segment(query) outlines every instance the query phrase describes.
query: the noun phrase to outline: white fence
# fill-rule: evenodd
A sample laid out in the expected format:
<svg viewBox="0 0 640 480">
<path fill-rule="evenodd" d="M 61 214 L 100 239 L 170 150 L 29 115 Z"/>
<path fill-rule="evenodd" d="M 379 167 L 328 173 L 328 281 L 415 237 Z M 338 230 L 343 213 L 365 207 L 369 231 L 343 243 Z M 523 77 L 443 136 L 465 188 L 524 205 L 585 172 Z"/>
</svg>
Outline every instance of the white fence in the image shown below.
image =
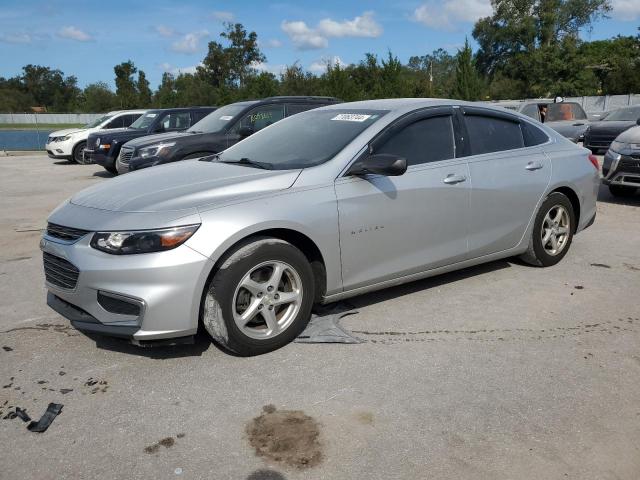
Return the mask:
<svg viewBox="0 0 640 480">
<path fill-rule="evenodd" d="M 86 124 L 103 115 L 98 113 L 0 113 L 0 123 L 5 124 L 38 124 L 42 123 L 57 124 Z"/>
</svg>

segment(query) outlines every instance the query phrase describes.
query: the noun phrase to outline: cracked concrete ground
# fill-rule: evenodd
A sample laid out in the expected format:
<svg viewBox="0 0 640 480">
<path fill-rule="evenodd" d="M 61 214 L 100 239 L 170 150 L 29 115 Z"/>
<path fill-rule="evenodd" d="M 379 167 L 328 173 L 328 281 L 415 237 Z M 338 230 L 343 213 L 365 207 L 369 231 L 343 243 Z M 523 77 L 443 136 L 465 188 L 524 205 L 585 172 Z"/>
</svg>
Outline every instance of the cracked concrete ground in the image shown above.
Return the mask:
<svg viewBox="0 0 640 480">
<path fill-rule="evenodd" d="M 46 433 L 30 433 L 20 419 L 0 420 L 0 479 L 140 478 L 295 479 L 580 479 L 636 479 L 640 477 L 640 293 L 640 197 L 618 202 L 602 188 L 595 225 L 577 236 L 566 259 L 549 269 L 532 268 L 515 261 L 501 261 L 351 299 L 359 314 L 346 317 L 341 323 L 367 342 L 356 345 L 292 345 L 267 355 L 241 359 L 224 353 L 203 336 L 192 346 L 144 350 L 110 338 L 89 338 L 68 327 L 67 321 L 46 307 L 38 240 L 48 212 L 74 192 L 93 183 L 109 181 L 99 167 L 61 164 L 42 156 L 0 158 L 0 388 L 0 409 L 5 415 L 8 405 L 20 406 L 37 420 L 51 401 L 65 406 Z M 247 425 L 267 407 L 283 411 L 302 412 L 318 423 L 321 461 L 313 468 L 301 469 L 258 457 L 247 436 Z"/>
</svg>

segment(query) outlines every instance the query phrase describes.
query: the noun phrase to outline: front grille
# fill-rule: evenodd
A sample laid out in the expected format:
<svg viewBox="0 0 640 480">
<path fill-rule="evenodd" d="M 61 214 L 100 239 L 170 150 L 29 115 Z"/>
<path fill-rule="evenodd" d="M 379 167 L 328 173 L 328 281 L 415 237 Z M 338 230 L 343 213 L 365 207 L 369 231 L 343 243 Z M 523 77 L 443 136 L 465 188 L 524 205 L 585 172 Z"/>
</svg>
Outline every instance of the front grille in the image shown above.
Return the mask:
<svg viewBox="0 0 640 480">
<path fill-rule="evenodd" d="M 72 264 L 66 260 L 45 252 L 43 254 L 43 262 L 46 281 L 51 284 L 66 289 L 74 289 L 76 286 L 79 274 L 79 270 Z"/>
<path fill-rule="evenodd" d="M 134 151 L 133 149 L 126 149 L 123 147 L 120 152 L 119 159 L 122 164 L 129 164 L 130 161 L 133 155 Z"/>
<path fill-rule="evenodd" d="M 640 174 L 640 160 L 632 160 L 622 159 L 618 165 L 617 171 L 628 173 L 635 173 Z"/>
<path fill-rule="evenodd" d="M 46 232 L 49 236 L 65 240 L 77 240 L 85 235 L 90 232 L 85 230 L 77 229 L 63 226 L 51 223 L 48 223 Z"/>
</svg>

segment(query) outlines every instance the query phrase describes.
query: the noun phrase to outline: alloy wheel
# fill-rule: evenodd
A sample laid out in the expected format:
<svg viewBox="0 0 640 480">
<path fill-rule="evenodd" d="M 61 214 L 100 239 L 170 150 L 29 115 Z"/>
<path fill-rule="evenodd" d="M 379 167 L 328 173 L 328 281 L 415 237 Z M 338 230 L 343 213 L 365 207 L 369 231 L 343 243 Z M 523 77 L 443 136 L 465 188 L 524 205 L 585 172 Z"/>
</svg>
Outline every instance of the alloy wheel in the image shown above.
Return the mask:
<svg viewBox="0 0 640 480">
<path fill-rule="evenodd" d="M 262 340 L 273 338 L 287 329 L 295 319 L 299 312 L 302 304 L 303 292 L 302 282 L 299 274 L 292 266 L 284 262 L 275 260 L 261 263 L 249 271 L 242 279 L 235 290 L 232 307 L 234 321 L 239 329 L 250 338 Z"/>
<path fill-rule="evenodd" d="M 568 243 L 571 225 L 569 213 L 565 207 L 561 205 L 554 205 L 546 214 L 542 223 L 541 233 L 542 245 L 546 253 L 552 256 L 556 256 L 562 252 Z"/>
</svg>

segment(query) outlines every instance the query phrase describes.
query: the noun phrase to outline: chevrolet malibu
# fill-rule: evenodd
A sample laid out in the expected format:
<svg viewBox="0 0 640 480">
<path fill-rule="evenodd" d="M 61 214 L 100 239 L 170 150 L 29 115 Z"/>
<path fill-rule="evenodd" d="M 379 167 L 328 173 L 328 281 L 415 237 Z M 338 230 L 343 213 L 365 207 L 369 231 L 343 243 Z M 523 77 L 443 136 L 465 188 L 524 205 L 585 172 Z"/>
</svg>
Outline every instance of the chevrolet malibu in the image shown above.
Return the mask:
<svg viewBox="0 0 640 480">
<path fill-rule="evenodd" d="M 109 180 L 72 196 L 51 214 L 41 243 L 49 304 L 80 330 L 129 338 L 136 344 L 176 341 L 193 336 L 201 324 L 221 346 L 240 355 L 261 354 L 283 346 L 300 334 L 309 320 L 312 306 L 506 257 L 519 256 L 531 264 L 544 267 L 557 264 L 569 250 L 574 235 L 594 223 L 599 176 L 596 159 L 589 152 L 527 116 L 497 108 L 445 100 L 397 99 L 368 101 L 322 107 L 277 122 L 215 156 L 171 164 Z"/>
</svg>

